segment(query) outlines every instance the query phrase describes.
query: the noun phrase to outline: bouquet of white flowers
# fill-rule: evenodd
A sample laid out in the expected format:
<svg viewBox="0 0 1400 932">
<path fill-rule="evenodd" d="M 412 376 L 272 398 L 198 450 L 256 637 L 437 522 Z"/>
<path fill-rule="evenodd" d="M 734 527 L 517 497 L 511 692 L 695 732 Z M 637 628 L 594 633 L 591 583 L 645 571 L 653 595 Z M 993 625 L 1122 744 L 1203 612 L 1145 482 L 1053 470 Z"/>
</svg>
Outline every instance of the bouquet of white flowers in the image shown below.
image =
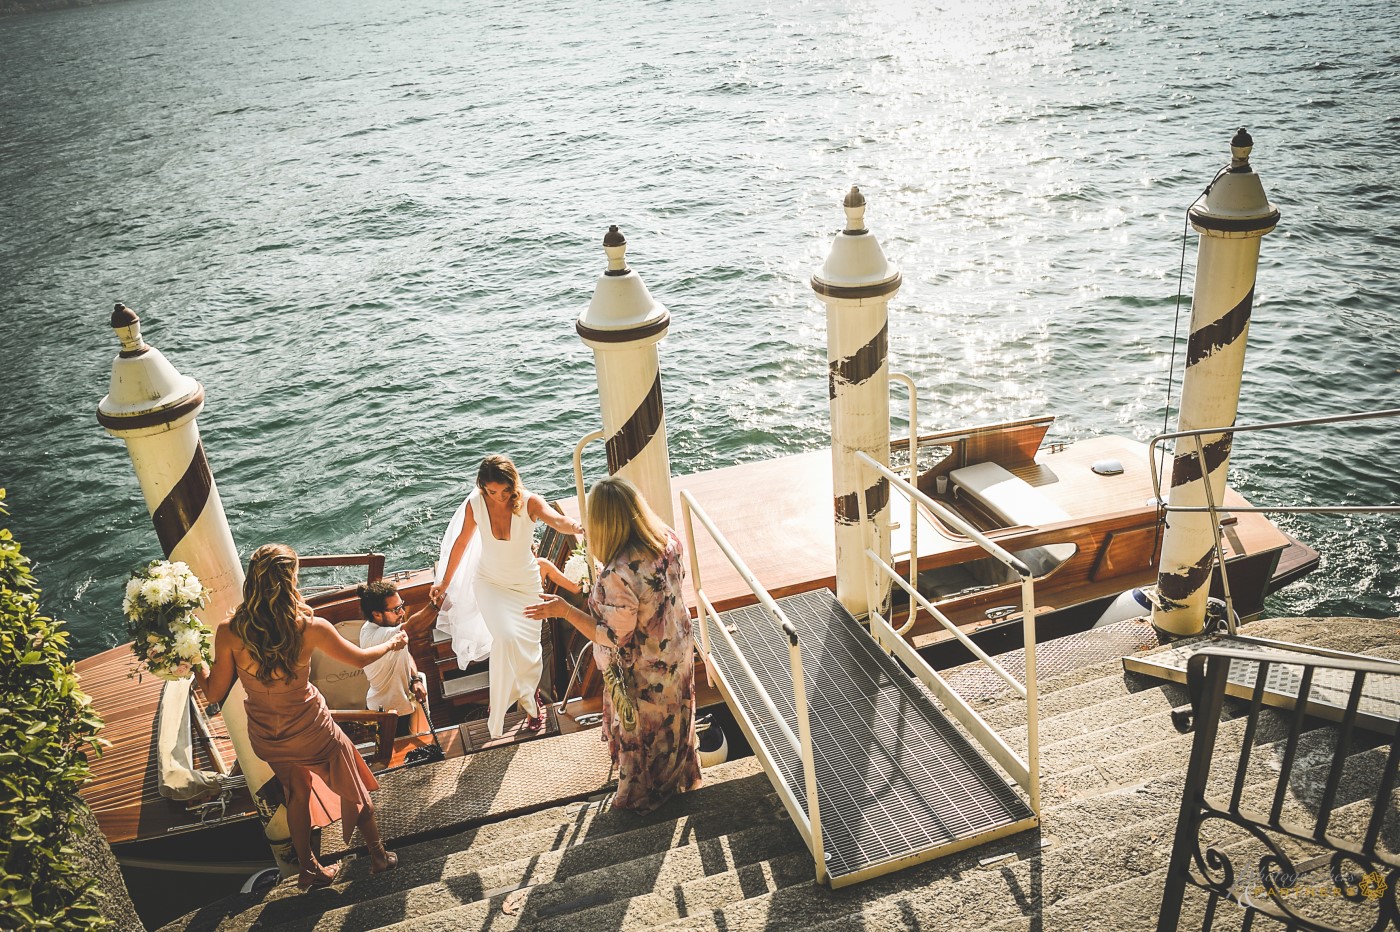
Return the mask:
<svg viewBox="0 0 1400 932">
<path fill-rule="evenodd" d="M 157 560 L 134 572 L 127 583 L 122 604 L 132 642 L 132 649 L 138 661 L 137 672 L 148 672 L 165 680 L 179 680 L 190 676 L 197 667 L 212 661 L 211 633 L 194 614 L 194 610 L 207 604 L 208 591 L 185 563 Z"/>
<path fill-rule="evenodd" d="M 590 575 L 589 568 L 589 560 L 581 541 L 568 558 L 562 570 L 564 576 L 579 587 L 580 592 L 587 593 L 601 568 L 597 562 L 593 561 L 594 572 Z"/>
</svg>

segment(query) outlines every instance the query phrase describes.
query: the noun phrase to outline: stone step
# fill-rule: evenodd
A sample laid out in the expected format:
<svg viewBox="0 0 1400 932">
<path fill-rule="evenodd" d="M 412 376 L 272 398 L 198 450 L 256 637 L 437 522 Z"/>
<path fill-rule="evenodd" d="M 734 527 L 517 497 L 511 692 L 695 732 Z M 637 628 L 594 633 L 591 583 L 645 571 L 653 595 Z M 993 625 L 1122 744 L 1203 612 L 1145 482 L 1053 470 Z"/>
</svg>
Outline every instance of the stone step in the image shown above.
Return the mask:
<svg viewBox="0 0 1400 932">
<path fill-rule="evenodd" d="M 360 889 L 343 891 L 361 897 L 357 902 L 328 909 L 316 918 L 316 930 L 343 932 L 402 924 L 416 928 L 473 928 L 510 929 L 528 925 L 536 911 L 546 915 L 587 907 L 607 898 L 636 896 L 671 878 L 701 874 L 709 862 L 727 866 L 764 860 L 802 843 L 789 822 L 778 818 L 776 801 L 764 818 L 749 813 L 711 814 L 711 819 L 698 824 L 669 823 L 656 828 L 670 828 L 669 845 L 652 847 L 628 834 L 470 872 L 459 870 L 453 855 L 443 861 L 438 876 L 401 877 L 410 885 L 350 883 Z M 271 917 L 258 928 L 283 929 L 283 918 Z M 389 880 L 388 874 L 370 880 Z"/>
<path fill-rule="evenodd" d="M 1180 802 L 1180 787 L 1173 777 L 1161 777 L 1136 788 L 1046 810 L 1043 833 L 1008 839 L 861 885 L 857 912 L 843 905 L 844 893 L 814 886 L 785 890 L 663 926 L 670 931 L 811 928 L 829 932 L 840 930 L 912 928 L 965 929 L 1152 929 L 1160 899 Z M 1338 823 L 1362 823 L 1369 812 L 1369 801 L 1336 809 Z M 1081 909 L 1060 908 L 1052 922 L 1047 904 L 1069 903 L 1073 891 L 1096 886 Z M 1273 782 L 1271 778 L 1247 787 L 1245 801 L 1271 799 Z M 1247 841 L 1222 846 L 1242 863 L 1262 851 Z M 1096 831 L 1067 838 L 1056 829 L 1091 825 Z M 1004 852 L 1015 857 L 983 865 L 979 860 Z M 1131 895 L 1133 903 L 1125 909 L 1112 909 L 1111 902 Z M 1294 799 L 1283 815 L 1286 820 L 1304 808 Z M 1038 848 L 1041 837 L 1053 841 L 1049 848 Z M 832 915 L 819 925 L 812 916 Z"/>
<path fill-rule="evenodd" d="M 729 826 L 769 815 L 775 804 L 771 787 L 755 760 L 743 759 L 705 770 L 706 786 L 677 797 L 649 817 L 611 808 L 609 801 L 553 808 L 415 844 L 391 846 L 401 858 L 398 869 L 375 877 L 368 874 L 368 859 L 360 855 L 343 861 L 341 879 L 329 890 L 302 895 L 294 882 L 284 882 L 263 896 L 244 894 L 221 901 L 221 911 L 201 910 L 188 925 L 172 924 L 172 928 L 233 930 L 287 923 L 324 911 L 331 896 L 340 907 L 392 894 L 420 884 L 437 884 L 450 877 L 456 904 L 485 895 L 498 888 L 520 886 L 541 863 L 574 872 L 594 869 L 593 862 L 614 863 L 641 852 L 664 850 L 677 843 L 686 844 L 721 833 Z"/>
<path fill-rule="evenodd" d="M 403 863 L 438 859 L 469 849 L 507 853 L 512 847 L 537 853 L 633 830 L 644 824 L 644 820 L 632 812 L 612 809 L 610 792 L 604 799 L 541 810 L 500 822 L 487 823 L 442 837 L 394 847 Z M 745 757 L 704 770 L 704 785 L 695 791 L 676 797 L 655 814 L 659 817 L 677 819 L 739 804 L 746 804 L 773 792 L 757 760 Z"/>
<path fill-rule="evenodd" d="M 630 908 L 633 902 L 654 896 L 656 890 L 673 890 L 689 878 L 709 878 L 713 874 L 751 876 L 755 866 L 760 876 L 771 876 L 773 882 L 792 882 L 798 877 L 812 878 L 811 859 L 791 823 L 777 818 L 776 809 L 773 822 L 711 837 L 693 838 L 688 844 L 564 877 L 535 873 L 529 886 L 429 913 L 418 904 L 397 914 L 403 918 L 391 925 L 375 926 L 404 932 L 411 930 L 489 929 L 498 932 L 519 928 L 537 929 L 543 926 L 577 928 L 582 914 L 599 915 L 598 906 L 621 904 Z M 333 924 L 334 914 L 327 914 L 316 928 L 344 932 L 366 926 Z M 733 888 L 743 897 L 744 885 L 721 885 L 718 893 L 726 903 Z M 396 913 L 390 907 L 379 914 L 385 920 Z"/>
</svg>

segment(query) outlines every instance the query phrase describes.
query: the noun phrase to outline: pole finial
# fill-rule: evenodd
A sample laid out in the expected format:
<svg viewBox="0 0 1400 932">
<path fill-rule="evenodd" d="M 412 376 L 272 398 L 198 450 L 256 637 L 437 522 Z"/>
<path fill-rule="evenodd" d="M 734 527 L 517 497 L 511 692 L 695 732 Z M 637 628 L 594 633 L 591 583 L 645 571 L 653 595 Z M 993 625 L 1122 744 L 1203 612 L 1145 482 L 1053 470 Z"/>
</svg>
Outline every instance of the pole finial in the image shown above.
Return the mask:
<svg viewBox="0 0 1400 932">
<path fill-rule="evenodd" d="M 1249 158 L 1253 145 L 1253 140 L 1245 127 L 1240 127 L 1231 141 L 1231 150 L 1232 154 L 1231 171 L 1235 172 L 1250 171 Z"/>
<path fill-rule="evenodd" d="M 603 240 L 604 249 L 608 259 L 607 275 L 625 275 L 629 270 L 625 259 L 626 245 L 626 240 L 617 225 L 610 225 L 609 229 Z"/>
<path fill-rule="evenodd" d="M 121 345 L 121 356 L 130 357 L 144 353 L 148 348 L 141 335 L 139 316 L 131 309 L 122 303 L 116 302 L 110 320 L 110 326 L 115 330 Z"/>
<path fill-rule="evenodd" d="M 858 186 L 853 185 L 843 200 L 847 221 L 844 232 L 848 234 L 862 234 L 866 232 L 864 221 L 864 216 L 866 201 Z"/>
</svg>

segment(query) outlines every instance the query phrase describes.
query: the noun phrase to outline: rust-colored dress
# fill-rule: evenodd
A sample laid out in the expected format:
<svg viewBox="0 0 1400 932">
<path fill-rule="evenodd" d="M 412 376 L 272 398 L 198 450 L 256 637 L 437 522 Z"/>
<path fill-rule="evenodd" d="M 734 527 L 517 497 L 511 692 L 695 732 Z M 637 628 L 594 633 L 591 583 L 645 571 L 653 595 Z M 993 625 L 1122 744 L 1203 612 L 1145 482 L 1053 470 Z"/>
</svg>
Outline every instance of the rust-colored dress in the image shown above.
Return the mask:
<svg viewBox="0 0 1400 932">
<path fill-rule="evenodd" d="M 254 752 L 269 765 L 286 790 L 290 785 L 289 775 L 297 768 L 305 768 L 320 777 L 339 798 L 344 841 L 348 846 L 363 809 L 371 803 L 369 792 L 380 788 L 376 779 L 349 739 L 333 721 L 322 695 L 309 681 L 310 663 L 298 668 L 290 680 L 264 683 L 238 666 L 237 675 L 246 692 L 245 706 L 249 737 Z"/>
</svg>

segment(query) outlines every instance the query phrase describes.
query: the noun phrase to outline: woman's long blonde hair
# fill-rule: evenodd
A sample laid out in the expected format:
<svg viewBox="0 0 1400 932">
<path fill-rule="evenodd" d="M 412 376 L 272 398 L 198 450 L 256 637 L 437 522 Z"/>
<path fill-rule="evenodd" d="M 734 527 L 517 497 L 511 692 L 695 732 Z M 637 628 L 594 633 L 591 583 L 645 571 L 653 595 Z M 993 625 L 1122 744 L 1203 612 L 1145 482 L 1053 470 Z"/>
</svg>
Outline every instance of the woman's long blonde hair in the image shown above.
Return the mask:
<svg viewBox="0 0 1400 932">
<path fill-rule="evenodd" d="M 299 562 L 296 551 L 284 544 L 267 544 L 258 548 L 250 558 L 243 590 L 243 600 L 235 611 L 230 624 L 231 631 L 244 645 L 251 659 L 258 664 L 257 680 L 291 679 L 301 652 L 307 607 L 296 585 L 296 575 Z"/>
<path fill-rule="evenodd" d="M 487 482 L 505 484 L 510 488 L 509 507 L 512 514 L 520 514 L 523 503 L 523 485 L 513 461 L 503 454 L 493 454 L 485 457 L 479 467 L 476 484 L 484 493 Z"/>
<path fill-rule="evenodd" d="M 655 559 L 667 549 L 667 527 L 632 483 L 624 478 L 614 476 L 598 481 L 590 490 L 587 501 L 587 527 L 588 547 L 593 557 L 606 565 L 621 553 L 633 549 L 641 550 Z"/>
</svg>

